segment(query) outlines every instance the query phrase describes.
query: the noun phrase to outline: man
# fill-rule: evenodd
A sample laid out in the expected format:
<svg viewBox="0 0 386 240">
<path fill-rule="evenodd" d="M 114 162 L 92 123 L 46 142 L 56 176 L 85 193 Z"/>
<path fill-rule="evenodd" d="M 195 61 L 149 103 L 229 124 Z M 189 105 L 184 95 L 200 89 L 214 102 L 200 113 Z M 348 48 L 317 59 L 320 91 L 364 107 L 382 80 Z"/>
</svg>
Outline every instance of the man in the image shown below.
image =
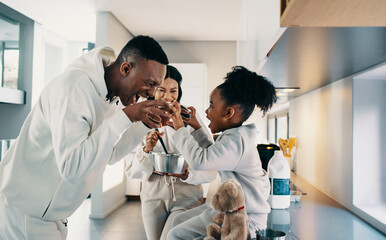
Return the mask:
<svg viewBox="0 0 386 240">
<path fill-rule="evenodd" d="M 48 84 L 25 121 L 18 138 L 6 154 L 0 164 L 0 239 L 43 239 L 67 239 L 66 220 L 81 204 L 101 177 L 106 166 L 120 160 L 140 143 L 150 128 L 161 127 L 161 117 L 165 116 L 164 111 L 168 109 L 167 103 L 162 101 L 145 101 L 137 103 L 139 97 L 153 96 L 155 87 L 161 84 L 166 74 L 167 57 L 159 44 L 152 38 L 145 36 L 139 36 L 134 38 L 124 47 L 115 61 L 111 61 L 115 53 L 109 48 L 97 48 L 74 61 L 63 73 Z"/>
</svg>

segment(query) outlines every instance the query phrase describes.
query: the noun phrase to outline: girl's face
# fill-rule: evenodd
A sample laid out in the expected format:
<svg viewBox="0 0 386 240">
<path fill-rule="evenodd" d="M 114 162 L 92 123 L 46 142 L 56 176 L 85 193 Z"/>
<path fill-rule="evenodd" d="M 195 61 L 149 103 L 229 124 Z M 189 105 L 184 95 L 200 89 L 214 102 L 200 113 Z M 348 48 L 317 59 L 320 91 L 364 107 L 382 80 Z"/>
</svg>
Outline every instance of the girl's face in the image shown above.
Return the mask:
<svg viewBox="0 0 386 240">
<path fill-rule="evenodd" d="M 177 100 L 178 96 L 178 85 L 177 81 L 171 78 L 166 78 L 162 83 L 161 85 L 156 88 L 155 94 L 154 96 L 155 100 L 163 100 L 169 102 L 174 101 L 172 100 Z"/>
<path fill-rule="evenodd" d="M 221 90 L 220 90 L 216 88 L 212 92 L 210 96 L 210 106 L 206 109 L 205 113 L 207 114 L 206 117 L 210 120 L 209 129 L 210 127 L 212 133 L 217 133 L 222 131 L 228 128 L 226 118 L 225 119 L 226 113 L 226 107 L 225 102 L 222 97 L 221 94 Z"/>
</svg>

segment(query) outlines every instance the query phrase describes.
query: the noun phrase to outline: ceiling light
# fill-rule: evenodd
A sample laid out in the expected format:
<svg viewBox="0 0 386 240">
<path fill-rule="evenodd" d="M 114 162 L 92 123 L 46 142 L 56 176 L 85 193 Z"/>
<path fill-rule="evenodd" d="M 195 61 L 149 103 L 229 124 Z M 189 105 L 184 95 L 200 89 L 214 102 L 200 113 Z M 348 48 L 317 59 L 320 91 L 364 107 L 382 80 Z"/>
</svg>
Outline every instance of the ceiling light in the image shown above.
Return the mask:
<svg viewBox="0 0 386 240">
<path fill-rule="evenodd" d="M 292 92 L 301 88 L 298 87 L 279 87 L 275 88 L 276 92 L 287 93 L 288 93 Z"/>
</svg>

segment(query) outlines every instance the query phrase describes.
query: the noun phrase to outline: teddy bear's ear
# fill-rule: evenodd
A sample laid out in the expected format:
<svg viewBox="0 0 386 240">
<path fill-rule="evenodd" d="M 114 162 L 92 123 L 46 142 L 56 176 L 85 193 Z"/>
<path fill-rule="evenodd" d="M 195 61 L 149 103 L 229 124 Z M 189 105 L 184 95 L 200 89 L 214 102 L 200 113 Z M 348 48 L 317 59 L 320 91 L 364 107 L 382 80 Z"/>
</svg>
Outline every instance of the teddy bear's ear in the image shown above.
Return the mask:
<svg viewBox="0 0 386 240">
<path fill-rule="evenodd" d="M 234 197 L 236 197 L 238 194 L 238 189 L 234 182 L 230 181 L 229 180 L 226 184 L 226 188 L 225 188 L 229 196 Z"/>
</svg>

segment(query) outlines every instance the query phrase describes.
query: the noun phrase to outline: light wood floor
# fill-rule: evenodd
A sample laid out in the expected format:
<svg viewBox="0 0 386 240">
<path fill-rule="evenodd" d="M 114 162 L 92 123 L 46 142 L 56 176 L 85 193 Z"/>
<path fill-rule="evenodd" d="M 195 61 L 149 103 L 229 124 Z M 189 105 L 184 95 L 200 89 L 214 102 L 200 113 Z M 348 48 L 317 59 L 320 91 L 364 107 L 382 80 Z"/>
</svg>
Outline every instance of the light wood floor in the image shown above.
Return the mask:
<svg viewBox="0 0 386 240">
<path fill-rule="evenodd" d="M 141 214 L 141 208 L 140 201 L 132 200 L 128 200 L 126 203 L 103 220 L 89 219 L 90 207 L 90 199 L 86 199 L 79 209 L 68 219 L 68 235 L 67 240 L 129 240 L 146 240 L 145 231 L 143 225 Z"/>
</svg>

